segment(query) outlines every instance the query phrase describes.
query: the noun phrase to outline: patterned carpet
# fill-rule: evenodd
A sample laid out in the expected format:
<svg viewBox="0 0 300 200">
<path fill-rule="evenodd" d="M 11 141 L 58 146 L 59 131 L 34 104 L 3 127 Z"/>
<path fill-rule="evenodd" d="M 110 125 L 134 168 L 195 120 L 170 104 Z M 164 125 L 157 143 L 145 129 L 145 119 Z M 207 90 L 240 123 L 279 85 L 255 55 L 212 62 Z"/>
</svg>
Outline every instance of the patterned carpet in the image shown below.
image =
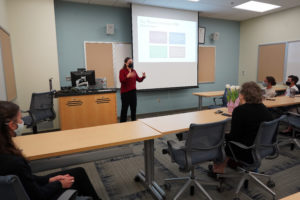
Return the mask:
<svg viewBox="0 0 300 200">
<path fill-rule="evenodd" d="M 124 146 L 130 149 L 133 153 L 94 162 L 78 165 L 85 168 L 97 192 L 102 199 L 107 200 L 149 200 L 154 198 L 143 188 L 142 184 L 133 181 L 135 176 L 139 170 L 144 168 L 143 143 L 137 143 Z M 289 146 L 285 146 L 280 149 L 280 156 L 272 160 L 264 160 L 259 170 L 271 175 L 276 184 L 274 189 L 277 194 L 278 199 L 296 192 L 300 191 L 300 150 L 296 149 L 291 152 Z M 170 156 L 161 154 L 161 150 L 166 147 L 166 141 L 172 139 L 176 141 L 175 135 L 169 135 L 165 137 L 155 140 L 155 178 L 158 184 L 163 186 L 163 179 L 168 178 L 185 176 L 189 175 L 179 172 L 177 164 L 171 163 Z M 229 200 L 233 198 L 234 188 L 238 180 L 228 179 L 224 185 L 224 190 L 221 194 L 212 186 L 205 187 L 214 200 Z M 241 200 L 267 200 L 272 199 L 272 196 L 250 182 L 248 190 L 244 189 L 240 197 Z M 196 175 L 205 180 L 215 181 L 206 176 L 208 163 L 204 163 L 196 168 Z M 191 200 L 194 199 L 205 199 L 201 192 L 196 189 L 194 196 L 190 196 L 188 189 L 181 197 L 181 199 Z M 183 183 L 173 183 L 170 191 L 166 191 L 167 195 L 167 199 L 172 199 Z M 49 173 L 50 171 L 39 173 L 41 174 Z M 69 166 L 71 168 L 77 166 Z M 51 170 L 56 171 L 61 169 Z"/>
</svg>

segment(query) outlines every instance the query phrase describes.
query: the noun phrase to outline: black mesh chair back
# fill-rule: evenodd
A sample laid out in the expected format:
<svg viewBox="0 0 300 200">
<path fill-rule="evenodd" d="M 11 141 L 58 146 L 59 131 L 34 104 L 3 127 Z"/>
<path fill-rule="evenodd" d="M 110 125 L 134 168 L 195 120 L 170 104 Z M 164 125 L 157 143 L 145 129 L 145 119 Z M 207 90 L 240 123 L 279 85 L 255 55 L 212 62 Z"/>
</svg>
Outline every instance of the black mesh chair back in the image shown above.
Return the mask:
<svg viewBox="0 0 300 200">
<path fill-rule="evenodd" d="M 279 122 L 285 118 L 287 117 L 285 115 L 281 116 L 281 117 L 271 121 L 261 123 L 258 133 L 255 140 L 255 146 L 253 149 L 253 153 L 254 162 L 258 165 L 260 165 L 262 159 L 266 157 L 275 156 L 279 155 L 278 154 L 278 148 L 277 137 Z"/>
<path fill-rule="evenodd" d="M 18 200 L 30 200 L 18 177 L 14 175 L 9 175 L 5 176 L 0 176 L 0 189 L 1 199 Z"/>
<path fill-rule="evenodd" d="M 225 129 L 226 123 L 230 120 L 228 119 L 222 121 L 214 123 L 206 124 L 191 124 L 187 137 L 185 145 L 186 152 L 186 156 L 187 160 L 190 156 L 191 163 L 188 163 L 188 168 L 195 164 L 200 163 L 204 161 L 221 161 L 225 158 L 224 147 Z"/>
<path fill-rule="evenodd" d="M 56 115 L 53 106 L 53 93 L 51 92 L 46 92 L 42 93 L 33 93 L 32 96 L 31 100 L 30 109 L 29 111 L 25 111 L 29 113 L 29 116 L 27 116 L 23 117 L 24 124 L 28 127 L 32 127 L 34 133 L 37 133 L 37 124 L 43 121 L 51 121 L 55 119 Z"/>
</svg>

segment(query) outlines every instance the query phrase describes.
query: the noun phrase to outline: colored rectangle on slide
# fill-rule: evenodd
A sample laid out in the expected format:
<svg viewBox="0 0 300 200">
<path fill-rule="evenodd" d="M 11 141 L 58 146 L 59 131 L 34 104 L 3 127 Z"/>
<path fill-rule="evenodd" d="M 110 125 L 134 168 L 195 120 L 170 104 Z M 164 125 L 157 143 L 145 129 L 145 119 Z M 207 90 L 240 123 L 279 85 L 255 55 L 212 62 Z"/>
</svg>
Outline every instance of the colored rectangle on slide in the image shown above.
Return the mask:
<svg viewBox="0 0 300 200">
<path fill-rule="evenodd" d="M 169 43 L 172 44 L 184 44 L 186 43 L 185 34 L 186 33 L 171 32 L 169 34 Z"/>
<path fill-rule="evenodd" d="M 167 46 L 150 46 L 150 51 L 149 49 L 150 57 L 151 58 L 167 58 Z"/>
<path fill-rule="evenodd" d="M 172 58 L 185 58 L 186 54 L 185 52 L 186 48 L 185 47 L 171 46 L 169 48 L 169 57 Z"/>
<path fill-rule="evenodd" d="M 150 31 L 149 34 L 149 41 L 150 43 L 163 44 L 167 44 L 167 32 L 154 31 Z"/>
</svg>

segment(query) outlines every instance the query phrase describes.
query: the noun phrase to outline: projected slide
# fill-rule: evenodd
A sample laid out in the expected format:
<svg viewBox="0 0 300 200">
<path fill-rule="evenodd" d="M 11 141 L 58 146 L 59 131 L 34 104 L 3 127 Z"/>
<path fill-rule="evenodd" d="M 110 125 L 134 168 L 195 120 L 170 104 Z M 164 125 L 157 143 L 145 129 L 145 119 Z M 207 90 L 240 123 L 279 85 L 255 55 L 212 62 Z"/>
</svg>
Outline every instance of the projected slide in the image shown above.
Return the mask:
<svg viewBox="0 0 300 200">
<path fill-rule="evenodd" d="M 196 62 L 197 57 L 196 55 L 195 44 L 197 44 L 197 23 L 193 21 L 186 21 L 182 20 L 168 19 L 151 17 L 137 16 L 138 42 L 138 61 L 141 62 Z"/>
</svg>

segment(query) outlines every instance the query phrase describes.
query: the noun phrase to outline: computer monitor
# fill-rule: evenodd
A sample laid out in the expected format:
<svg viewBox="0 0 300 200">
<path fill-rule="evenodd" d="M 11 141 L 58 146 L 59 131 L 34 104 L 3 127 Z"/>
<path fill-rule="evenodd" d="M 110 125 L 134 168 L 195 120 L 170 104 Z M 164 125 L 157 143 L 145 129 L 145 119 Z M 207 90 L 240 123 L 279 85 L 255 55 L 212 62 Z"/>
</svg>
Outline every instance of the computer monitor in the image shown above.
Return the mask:
<svg viewBox="0 0 300 200">
<path fill-rule="evenodd" d="M 96 84 L 95 79 L 95 71 L 93 70 L 84 71 L 80 70 L 81 71 L 77 70 L 79 71 L 72 71 L 71 73 L 71 77 L 72 87 L 75 87 L 76 85 L 76 80 L 81 79 L 79 78 L 85 77 L 85 78 L 89 85 L 94 85 Z"/>
</svg>

